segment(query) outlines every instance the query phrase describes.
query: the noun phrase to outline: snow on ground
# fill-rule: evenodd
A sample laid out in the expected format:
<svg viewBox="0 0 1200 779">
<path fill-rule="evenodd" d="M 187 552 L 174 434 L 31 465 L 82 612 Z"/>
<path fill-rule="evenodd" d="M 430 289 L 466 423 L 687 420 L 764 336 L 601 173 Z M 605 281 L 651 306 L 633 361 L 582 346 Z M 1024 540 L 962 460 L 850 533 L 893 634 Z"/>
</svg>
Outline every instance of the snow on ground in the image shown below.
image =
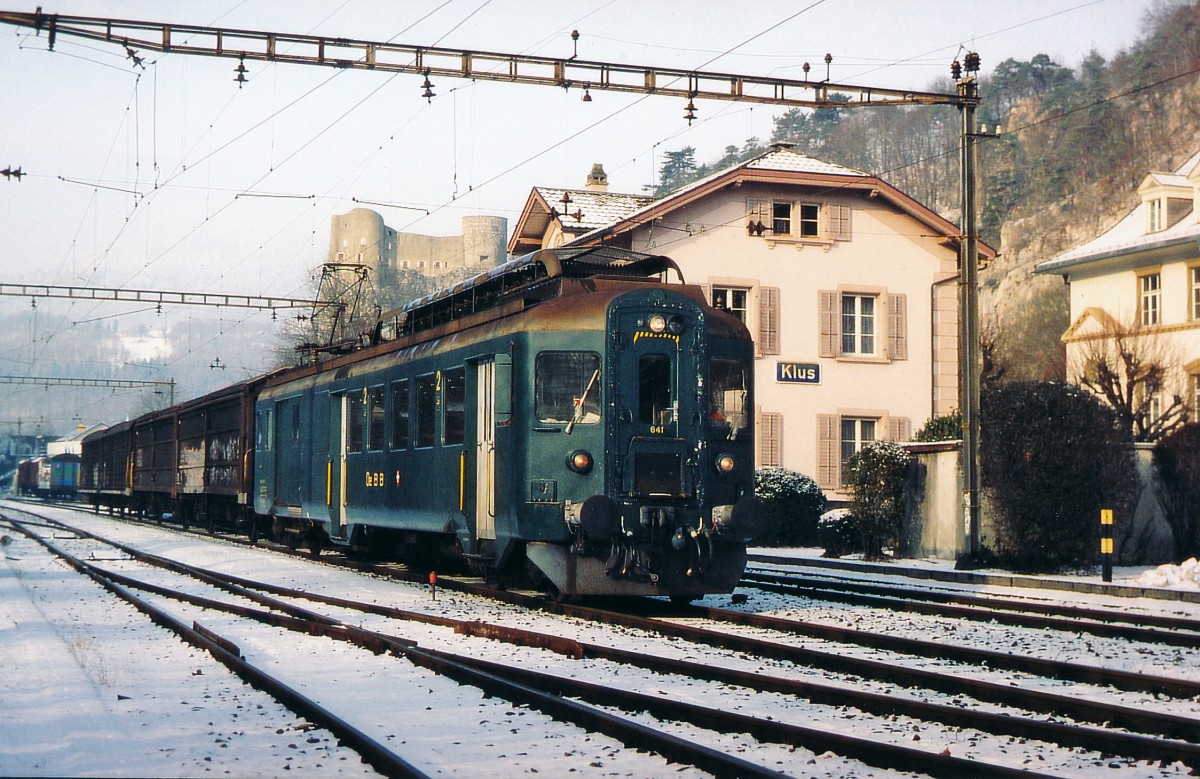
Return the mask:
<svg viewBox="0 0 1200 779">
<path fill-rule="evenodd" d="M 207 655 L 178 641 L 44 554 L 31 542 L 17 539 L 0 566 L 0 775 L 278 775 L 287 769 L 321 776 L 371 773 L 325 732 L 296 730 L 295 716 L 234 678 Z M 186 620 L 196 619 L 240 644 L 246 657 L 329 704 L 351 701 L 358 725 L 431 774 L 485 776 L 538 772 L 554 776 L 697 776 L 701 772 L 627 749 L 619 744 L 416 669 L 403 660 L 381 657 L 324 639 L 309 638 L 172 603 L 170 609 Z M 727 666 L 950 702 L 950 697 L 924 691 L 908 691 L 773 661 L 524 610 L 445 590 L 431 601 L 428 589 L 218 541 L 64 511 L 60 516 L 153 552 L 235 575 L 458 619 L 474 619 L 571 636 L 579 640 L 712 662 Z M 871 734 L 894 743 L 1021 765 L 1066 775 L 1085 776 L 1110 763 L 1099 756 L 1035 743 L 1014 748 L 1007 739 L 905 718 L 875 718 L 845 707 L 818 707 L 793 698 L 661 676 L 602 661 L 584 661 L 454 634 L 445 629 L 305 605 L 385 633 L 416 639 L 420 645 L 500 661 L 520 660 L 530 667 L 838 732 Z M 839 757 L 754 743 L 739 734 L 708 734 L 709 745 L 798 776 L 895 776 Z M 852 621 L 928 638 L 937 625 L 933 620 L 815 603 L 752 591 L 747 609 L 818 621 Z M 1054 655 L 1078 649 L 1080 636 L 1037 637 L 1041 631 L 1019 631 L 986 638 L 986 628 L 956 624 L 956 630 L 980 630 L 985 640 L 1030 642 L 1030 653 Z M 1100 646 L 1107 666 L 1170 671 L 1170 660 L 1114 644 Z M 1179 766 L 1120 765 L 1119 777 L 1174 775 Z M 1148 613 L 1176 613 L 1200 605 L 1136 599 Z M 1147 704 L 1200 718 L 1198 702 L 1146 700 Z M 1099 695 L 1085 685 L 1042 682 L 1062 693 Z M 104 566 L 134 574 L 135 563 L 112 558 Z M 1076 601 L 1075 593 L 1038 591 L 1039 596 Z M 697 730 L 671 725 L 670 731 L 695 738 Z M 887 582 L 889 575 L 838 574 Z M 1180 663 L 1200 667 L 1200 658 L 1190 652 Z M 708 605 L 729 606 L 728 597 L 709 597 Z M 995 672 L 1007 684 L 1019 674 Z M 813 648 L 826 642 L 796 639 Z M 860 650 L 829 645 L 841 654 Z"/>
<path fill-rule="evenodd" d="M 1164 587 L 1200 591 L 1200 562 L 1195 558 L 1190 558 L 1179 565 L 1161 565 L 1151 571 L 1143 572 L 1134 582 L 1136 586 L 1147 587 Z"/>
</svg>

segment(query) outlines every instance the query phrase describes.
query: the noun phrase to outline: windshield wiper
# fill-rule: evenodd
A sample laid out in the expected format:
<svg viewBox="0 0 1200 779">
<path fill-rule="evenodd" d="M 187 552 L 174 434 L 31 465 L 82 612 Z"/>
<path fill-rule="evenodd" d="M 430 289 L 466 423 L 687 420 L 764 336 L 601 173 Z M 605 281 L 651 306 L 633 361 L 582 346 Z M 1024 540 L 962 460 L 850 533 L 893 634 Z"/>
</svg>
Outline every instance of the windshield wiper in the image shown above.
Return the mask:
<svg viewBox="0 0 1200 779">
<path fill-rule="evenodd" d="M 564 430 L 567 435 L 571 434 L 575 425 L 583 419 L 585 403 L 600 374 L 600 369 L 596 369 L 592 375 L 584 390 L 583 394 L 578 401 L 575 411 L 572 418 Z"/>
</svg>

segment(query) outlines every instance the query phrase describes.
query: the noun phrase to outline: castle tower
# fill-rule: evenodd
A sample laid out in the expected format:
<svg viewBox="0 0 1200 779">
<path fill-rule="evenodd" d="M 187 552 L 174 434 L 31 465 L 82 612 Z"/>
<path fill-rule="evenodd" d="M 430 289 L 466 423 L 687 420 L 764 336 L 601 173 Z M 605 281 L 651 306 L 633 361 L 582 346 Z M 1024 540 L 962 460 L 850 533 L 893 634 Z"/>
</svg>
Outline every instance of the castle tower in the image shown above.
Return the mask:
<svg viewBox="0 0 1200 779">
<path fill-rule="evenodd" d="M 462 267 L 482 272 L 504 263 L 508 259 L 507 250 L 508 225 L 506 218 L 489 216 L 466 216 L 461 219 L 462 235 Z"/>
<path fill-rule="evenodd" d="M 371 209 L 356 208 L 345 214 L 335 215 L 331 218 L 330 245 L 327 263 L 363 264 L 373 270 L 380 285 L 386 286 L 394 274 L 396 266 L 396 232 L 385 225 L 382 216 Z"/>
</svg>

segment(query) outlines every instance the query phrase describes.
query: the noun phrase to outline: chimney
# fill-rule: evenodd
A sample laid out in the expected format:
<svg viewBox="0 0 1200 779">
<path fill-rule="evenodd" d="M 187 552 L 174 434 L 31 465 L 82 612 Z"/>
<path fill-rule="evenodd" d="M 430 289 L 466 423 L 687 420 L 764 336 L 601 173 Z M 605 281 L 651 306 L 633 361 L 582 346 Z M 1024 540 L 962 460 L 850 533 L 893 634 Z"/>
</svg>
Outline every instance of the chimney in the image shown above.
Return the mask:
<svg viewBox="0 0 1200 779">
<path fill-rule="evenodd" d="M 594 163 L 588 176 L 586 182 L 585 190 L 591 192 L 608 192 L 608 178 L 601 163 Z"/>
</svg>

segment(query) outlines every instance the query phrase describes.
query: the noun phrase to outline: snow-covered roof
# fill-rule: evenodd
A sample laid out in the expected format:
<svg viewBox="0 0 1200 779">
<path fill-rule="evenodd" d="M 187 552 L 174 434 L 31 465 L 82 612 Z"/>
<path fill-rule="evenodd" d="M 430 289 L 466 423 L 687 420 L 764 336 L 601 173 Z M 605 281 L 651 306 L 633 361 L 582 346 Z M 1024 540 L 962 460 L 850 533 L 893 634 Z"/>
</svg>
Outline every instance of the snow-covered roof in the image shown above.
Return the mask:
<svg viewBox="0 0 1200 779">
<path fill-rule="evenodd" d="M 627 217 L 653 201 L 652 197 L 598 191 L 536 187 L 535 190 L 545 202 L 560 212 L 560 220 L 564 230 L 572 232 L 586 232 Z M 564 194 L 568 194 L 571 202 L 564 204 L 562 200 Z M 574 217 L 576 213 L 580 214 L 578 220 Z"/>
<path fill-rule="evenodd" d="M 1035 270 L 1040 273 L 1055 273 L 1084 264 L 1194 242 L 1200 238 L 1200 223 L 1193 214 L 1182 218 L 1164 230 L 1146 232 L 1148 203 L 1143 201 L 1110 229 L 1092 240 L 1036 265 Z M 1191 187 L 1188 177 L 1200 164 L 1200 153 L 1196 153 L 1176 172 L 1152 174 L 1157 182 L 1173 186 Z"/>
<path fill-rule="evenodd" d="M 867 177 L 867 173 L 818 159 L 786 147 L 775 147 L 768 152 L 745 163 L 744 167 L 750 169 L 772 170 Z"/>
</svg>

